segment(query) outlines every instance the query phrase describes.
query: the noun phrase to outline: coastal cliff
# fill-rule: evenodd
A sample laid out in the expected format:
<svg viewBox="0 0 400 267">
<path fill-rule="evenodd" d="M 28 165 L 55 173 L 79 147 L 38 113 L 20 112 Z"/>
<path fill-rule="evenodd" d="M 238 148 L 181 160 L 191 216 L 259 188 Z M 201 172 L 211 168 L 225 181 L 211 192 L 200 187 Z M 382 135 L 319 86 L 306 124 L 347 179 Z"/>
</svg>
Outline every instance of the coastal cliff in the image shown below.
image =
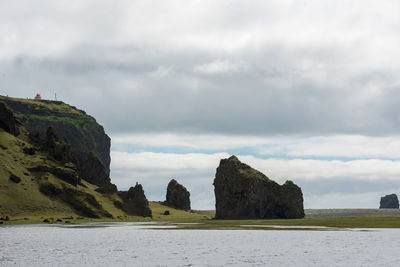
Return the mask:
<svg viewBox="0 0 400 267">
<path fill-rule="evenodd" d="M 4 97 L 0 97 L 0 218 L 10 217 L 33 216 L 37 218 L 61 216 L 67 217 L 80 216 L 88 218 L 120 218 L 129 216 L 151 216 L 151 210 L 143 191 L 135 198 L 121 198 L 116 186 L 112 184 L 109 175 L 110 151 L 110 138 L 105 134 L 102 126 L 84 112 L 61 102 L 40 100 L 28 100 Z M 8 103 L 20 112 L 15 112 Z M 129 205 L 129 209 L 125 210 L 125 205 Z M 52 222 L 49 218 L 44 222 Z"/>
<path fill-rule="evenodd" d="M 95 119 L 87 114 L 83 111 L 60 101 L 21 99 L 0 96 L 0 101 L 4 102 L 14 112 L 15 116 L 25 127 L 29 132 L 31 136 L 42 139 L 46 139 L 46 132 L 49 126 L 51 126 L 55 134 L 60 140 L 64 140 L 70 145 L 72 150 L 76 157 L 77 168 L 80 176 L 86 181 L 104 188 L 104 191 L 116 191 L 116 187 L 112 185 L 109 177 L 110 169 L 110 138 L 105 132 L 103 126 L 97 123 Z"/>
</svg>

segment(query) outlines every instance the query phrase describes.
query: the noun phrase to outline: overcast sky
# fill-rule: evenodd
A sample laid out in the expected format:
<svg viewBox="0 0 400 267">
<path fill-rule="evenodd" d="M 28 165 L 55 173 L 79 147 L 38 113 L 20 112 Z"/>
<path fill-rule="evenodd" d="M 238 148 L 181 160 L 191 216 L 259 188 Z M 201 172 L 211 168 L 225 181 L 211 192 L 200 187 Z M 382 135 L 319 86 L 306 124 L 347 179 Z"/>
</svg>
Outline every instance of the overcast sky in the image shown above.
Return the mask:
<svg viewBox="0 0 400 267">
<path fill-rule="evenodd" d="M 214 199 L 212 182 L 220 159 L 233 154 L 280 183 L 290 178 L 303 188 L 306 208 L 374 208 L 379 206 L 380 196 L 391 193 L 400 194 L 400 48 L 400 1 L 356 1 L 286 0 L 264 1 L 131 1 L 4 1 L 0 3 L 0 94 L 26 98 L 41 93 L 44 98 L 53 99 L 56 92 L 58 99 L 84 110 L 95 117 L 112 139 L 112 180 L 121 189 L 127 189 L 137 181 L 142 183 L 149 200 L 164 200 L 167 182 L 174 177 L 191 191 L 193 209 L 214 209 Z"/>
</svg>

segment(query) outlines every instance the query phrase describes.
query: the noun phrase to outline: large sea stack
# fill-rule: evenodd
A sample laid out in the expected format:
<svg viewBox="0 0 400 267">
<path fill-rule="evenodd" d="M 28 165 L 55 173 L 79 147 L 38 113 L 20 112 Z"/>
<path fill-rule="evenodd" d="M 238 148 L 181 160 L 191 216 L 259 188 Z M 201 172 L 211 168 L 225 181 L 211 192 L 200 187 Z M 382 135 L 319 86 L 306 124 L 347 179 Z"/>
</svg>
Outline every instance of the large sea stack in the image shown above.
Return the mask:
<svg viewBox="0 0 400 267">
<path fill-rule="evenodd" d="M 178 183 L 175 179 L 172 179 L 169 183 L 167 188 L 166 199 L 166 204 L 169 206 L 179 209 L 185 210 L 189 210 L 191 209 L 190 202 L 190 194 L 186 188 L 182 185 Z"/>
<path fill-rule="evenodd" d="M 399 207 L 399 202 L 398 198 L 396 194 L 391 194 L 383 197 L 381 197 L 380 204 L 380 209 L 398 209 Z"/>
<path fill-rule="evenodd" d="M 239 161 L 237 157 L 233 156 L 227 159 L 222 159 L 216 173 L 214 182 L 216 203 L 216 219 L 250 219 L 273 218 L 283 218 L 287 219 L 300 218 L 304 217 L 303 197 L 301 189 L 291 181 L 287 181 L 282 186 L 271 180 L 262 173 Z"/>
</svg>

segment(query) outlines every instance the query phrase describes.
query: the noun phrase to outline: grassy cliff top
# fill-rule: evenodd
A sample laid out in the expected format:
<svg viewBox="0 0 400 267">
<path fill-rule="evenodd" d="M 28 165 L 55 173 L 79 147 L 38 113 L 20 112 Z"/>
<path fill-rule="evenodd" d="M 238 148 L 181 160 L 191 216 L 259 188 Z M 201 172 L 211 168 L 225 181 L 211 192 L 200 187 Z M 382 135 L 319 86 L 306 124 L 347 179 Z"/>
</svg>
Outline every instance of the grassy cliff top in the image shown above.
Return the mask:
<svg viewBox="0 0 400 267">
<path fill-rule="evenodd" d="M 18 102 L 22 104 L 27 106 L 31 106 L 36 110 L 47 110 L 51 111 L 55 113 L 69 114 L 82 115 L 86 115 L 85 111 L 80 110 L 73 106 L 71 106 L 61 101 L 43 100 L 25 99 L 21 98 L 17 98 L 2 96 L 0 96 L 0 101 L 9 102 Z"/>
</svg>

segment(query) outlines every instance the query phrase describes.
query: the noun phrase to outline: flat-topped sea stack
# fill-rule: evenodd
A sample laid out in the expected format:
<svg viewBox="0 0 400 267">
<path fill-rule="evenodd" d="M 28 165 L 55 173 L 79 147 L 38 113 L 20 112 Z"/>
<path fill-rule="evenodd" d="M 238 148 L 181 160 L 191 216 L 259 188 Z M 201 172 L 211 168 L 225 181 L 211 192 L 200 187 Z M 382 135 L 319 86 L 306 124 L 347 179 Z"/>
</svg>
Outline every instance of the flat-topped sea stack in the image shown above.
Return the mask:
<svg viewBox="0 0 400 267">
<path fill-rule="evenodd" d="M 392 194 L 381 197 L 380 204 L 380 209 L 399 209 L 399 202 L 398 198 L 396 194 Z"/>
<path fill-rule="evenodd" d="M 230 158 L 221 160 L 216 175 L 214 182 L 216 203 L 216 219 L 257 219 L 278 218 L 291 219 L 304 217 L 303 197 L 301 189 L 291 181 L 287 181 L 282 186 L 271 180 L 262 173 L 239 161 L 237 157 L 231 156 Z"/>
</svg>

